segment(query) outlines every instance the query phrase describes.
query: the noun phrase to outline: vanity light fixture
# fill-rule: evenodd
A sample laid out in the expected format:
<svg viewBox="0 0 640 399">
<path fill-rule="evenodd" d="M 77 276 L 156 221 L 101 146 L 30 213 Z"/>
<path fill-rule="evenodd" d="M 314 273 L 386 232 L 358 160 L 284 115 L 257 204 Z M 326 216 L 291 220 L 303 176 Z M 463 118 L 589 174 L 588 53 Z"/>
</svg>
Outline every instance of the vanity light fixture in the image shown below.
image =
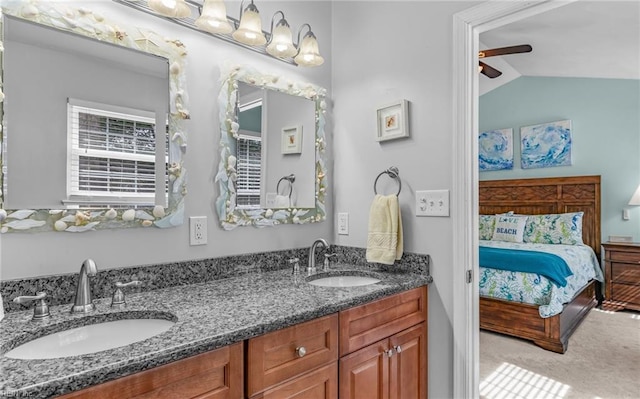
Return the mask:
<svg viewBox="0 0 640 399">
<path fill-rule="evenodd" d="M 263 45 L 268 41 L 262 31 L 261 21 L 258 9 L 254 4 L 253 0 L 251 2 L 242 12 L 242 6 L 245 1 L 241 2 L 241 12 L 240 23 L 237 29 L 232 34 L 233 38 L 238 42 L 253 46 L 259 45 Z"/>
<path fill-rule="evenodd" d="M 293 57 L 299 52 L 293 43 L 291 30 L 289 25 L 285 18 L 283 11 L 277 11 L 272 18 L 271 25 L 271 33 L 270 40 L 265 50 L 271 55 L 278 58 L 282 58 Z M 282 16 L 274 28 L 273 24 L 277 14 Z"/>
<path fill-rule="evenodd" d="M 166 17 L 177 18 L 185 18 L 191 16 L 191 10 L 188 4 L 183 0 L 148 0 L 148 7 L 154 11 Z"/>
<path fill-rule="evenodd" d="M 195 25 L 201 30 L 215 34 L 227 34 L 233 32 L 233 28 L 227 17 L 225 3 L 221 0 L 204 0 L 201 14 L 199 18 L 195 21 Z"/>
<path fill-rule="evenodd" d="M 298 44 L 294 43 L 292 39 L 292 31 L 282 11 L 276 11 L 272 17 L 270 33 L 263 31 L 259 12 L 253 0 L 244 8 L 245 0 L 241 0 L 239 20 L 226 14 L 226 8 L 223 0 L 113 0 L 113 1 L 163 18 L 186 27 L 206 33 L 223 40 L 256 52 L 267 55 L 287 63 L 307 67 L 312 67 L 322 65 L 324 60 L 319 51 L 318 41 L 309 24 L 305 22 L 298 31 Z M 301 40 L 301 34 L 306 28 L 306 32 Z"/>
<path fill-rule="evenodd" d="M 300 29 L 298 33 L 298 41 L 299 45 L 298 54 L 293 58 L 298 65 L 309 67 L 322 65 L 324 62 L 324 58 L 320 55 L 318 43 L 316 37 L 312 31 L 310 25 L 305 23 Z M 300 34 L 305 26 L 309 29 L 300 43 Z"/>
</svg>

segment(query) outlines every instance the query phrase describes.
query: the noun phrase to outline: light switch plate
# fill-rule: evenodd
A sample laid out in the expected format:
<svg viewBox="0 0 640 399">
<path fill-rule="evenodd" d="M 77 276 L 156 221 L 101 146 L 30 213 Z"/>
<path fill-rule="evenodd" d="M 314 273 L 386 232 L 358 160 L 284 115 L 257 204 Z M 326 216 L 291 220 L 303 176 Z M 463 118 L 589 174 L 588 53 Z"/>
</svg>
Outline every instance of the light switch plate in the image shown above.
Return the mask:
<svg viewBox="0 0 640 399">
<path fill-rule="evenodd" d="M 424 190 L 422 191 L 416 191 L 416 216 L 436 216 L 445 217 L 449 216 L 449 190 Z"/>
<path fill-rule="evenodd" d="M 338 213 L 338 234 L 341 235 L 348 235 L 349 233 L 349 214 L 345 212 L 346 213 Z"/>
</svg>

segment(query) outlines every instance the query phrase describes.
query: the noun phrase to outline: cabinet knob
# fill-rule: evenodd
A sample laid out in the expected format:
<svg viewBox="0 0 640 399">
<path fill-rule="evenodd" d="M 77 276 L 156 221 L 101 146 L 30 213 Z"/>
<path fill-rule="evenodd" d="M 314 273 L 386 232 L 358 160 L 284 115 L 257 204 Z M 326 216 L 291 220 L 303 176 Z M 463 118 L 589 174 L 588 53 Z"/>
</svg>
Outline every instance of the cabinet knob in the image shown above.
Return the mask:
<svg viewBox="0 0 640 399">
<path fill-rule="evenodd" d="M 402 349 L 400 345 L 395 346 L 394 348 L 396 352 L 397 353 L 401 353 L 402 351 Z"/>
<path fill-rule="evenodd" d="M 296 348 L 296 352 L 299 358 L 301 358 L 305 356 L 307 352 L 305 347 L 303 346 Z"/>
<path fill-rule="evenodd" d="M 383 354 L 390 358 L 391 356 L 392 358 L 394 349 L 392 348 L 393 349 L 384 350 Z"/>
</svg>

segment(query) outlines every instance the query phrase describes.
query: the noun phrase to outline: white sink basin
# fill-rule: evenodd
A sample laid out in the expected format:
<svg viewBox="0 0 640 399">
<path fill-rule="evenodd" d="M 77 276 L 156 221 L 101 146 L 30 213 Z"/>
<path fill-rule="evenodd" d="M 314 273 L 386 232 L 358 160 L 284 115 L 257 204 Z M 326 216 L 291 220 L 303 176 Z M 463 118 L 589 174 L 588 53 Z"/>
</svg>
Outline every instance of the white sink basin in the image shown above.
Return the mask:
<svg viewBox="0 0 640 399">
<path fill-rule="evenodd" d="M 337 275 L 335 276 L 331 276 L 319 278 L 308 281 L 309 284 L 318 286 L 327 287 L 346 287 L 363 286 L 373 284 L 380 282 L 380 280 L 376 278 L 367 276 L 351 275 Z"/>
<path fill-rule="evenodd" d="M 175 322 L 162 319 L 125 319 L 88 325 L 50 334 L 25 343 L 7 352 L 4 356 L 17 359 L 51 359 L 93 353 L 119 347 L 147 339 L 168 330 Z"/>
</svg>

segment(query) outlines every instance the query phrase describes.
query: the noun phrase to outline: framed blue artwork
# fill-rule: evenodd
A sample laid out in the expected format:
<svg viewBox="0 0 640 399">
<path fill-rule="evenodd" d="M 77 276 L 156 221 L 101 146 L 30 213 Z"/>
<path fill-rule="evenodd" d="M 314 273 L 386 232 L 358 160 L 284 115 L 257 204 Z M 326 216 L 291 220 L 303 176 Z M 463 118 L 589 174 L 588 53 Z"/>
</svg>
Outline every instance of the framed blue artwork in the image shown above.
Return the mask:
<svg viewBox="0 0 640 399">
<path fill-rule="evenodd" d="M 479 171 L 488 171 L 508 169 L 513 169 L 514 158 L 513 155 L 513 129 L 509 128 L 482 132 L 479 135 Z"/>
<path fill-rule="evenodd" d="M 572 164 L 571 153 L 572 146 L 571 125 L 571 120 L 564 120 L 560 121 L 529 126 L 521 127 L 521 165 L 523 169 L 542 168 L 548 167 L 567 166 Z"/>
</svg>

